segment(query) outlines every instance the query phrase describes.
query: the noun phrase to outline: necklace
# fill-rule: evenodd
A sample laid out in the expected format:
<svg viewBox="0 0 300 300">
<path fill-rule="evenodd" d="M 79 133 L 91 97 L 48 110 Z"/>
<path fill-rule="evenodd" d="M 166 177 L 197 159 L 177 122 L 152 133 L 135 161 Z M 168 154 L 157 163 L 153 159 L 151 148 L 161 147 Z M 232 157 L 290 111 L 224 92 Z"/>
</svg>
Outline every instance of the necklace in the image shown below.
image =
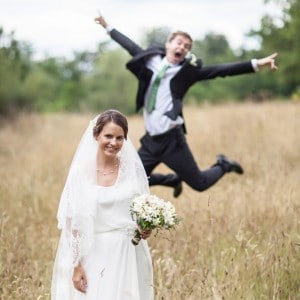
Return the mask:
<svg viewBox="0 0 300 300">
<path fill-rule="evenodd" d="M 117 170 L 119 166 L 119 162 L 118 161 L 112 169 L 110 169 L 106 170 L 98 168 L 96 169 L 97 173 L 99 173 L 103 175 L 104 176 L 115 173 Z"/>
</svg>

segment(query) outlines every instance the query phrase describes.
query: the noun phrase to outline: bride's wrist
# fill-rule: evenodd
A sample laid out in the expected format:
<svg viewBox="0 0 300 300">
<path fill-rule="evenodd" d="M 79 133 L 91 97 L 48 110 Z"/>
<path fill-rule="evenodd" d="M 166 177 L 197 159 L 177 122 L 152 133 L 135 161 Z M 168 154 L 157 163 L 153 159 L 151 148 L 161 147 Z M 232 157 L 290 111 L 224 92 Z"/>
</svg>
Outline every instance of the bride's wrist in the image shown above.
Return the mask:
<svg viewBox="0 0 300 300">
<path fill-rule="evenodd" d="M 79 261 L 77 266 L 74 266 L 74 270 L 77 270 L 82 268 L 81 261 L 80 263 Z"/>
</svg>

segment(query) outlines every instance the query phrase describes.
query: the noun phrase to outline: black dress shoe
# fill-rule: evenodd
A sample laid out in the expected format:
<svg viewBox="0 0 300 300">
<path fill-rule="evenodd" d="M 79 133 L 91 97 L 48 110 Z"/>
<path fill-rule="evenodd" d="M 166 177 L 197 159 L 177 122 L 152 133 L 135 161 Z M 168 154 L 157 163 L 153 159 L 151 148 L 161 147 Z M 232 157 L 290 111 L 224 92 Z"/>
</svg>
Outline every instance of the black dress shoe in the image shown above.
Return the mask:
<svg viewBox="0 0 300 300">
<path fill-rule="evenodd" d="M 241 165 L 235 161 L 228 159 L 225 155 L 221 154 L 217 156 L 217 164 L 219 165 L 223 168 L 225 172 L 234 172 L 238 174 L 243 174 L 244 172 L 244 171 Z"/>
<path fill-rule="evenodd" d="M 182 192 L 182 184 L 180 181 L 179 184 L 175 186 L 173 191 L 173 195 L 175 198 L 179 197 L 179 196 Z"/>
</svg>

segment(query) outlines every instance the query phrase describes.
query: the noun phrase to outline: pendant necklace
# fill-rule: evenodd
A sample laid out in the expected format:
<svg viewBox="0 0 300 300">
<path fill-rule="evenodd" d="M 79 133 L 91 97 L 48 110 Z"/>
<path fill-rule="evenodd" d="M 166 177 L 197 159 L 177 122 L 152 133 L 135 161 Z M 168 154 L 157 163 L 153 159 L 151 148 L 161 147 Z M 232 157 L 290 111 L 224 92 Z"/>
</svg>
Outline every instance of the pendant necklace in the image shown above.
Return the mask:
<svg viewBox="0 0 300 300">
<path fill-rule="evenodd" d="M 114 168 L 107 170 L 102 170 L 99 168 L 96 169 L 97 173 L 99 173 L 103 175 L 104 176 L 115 173 L 116 172 L 119 165 L 119 163 L 117 162 L 114 167 Z"/>
</svg>

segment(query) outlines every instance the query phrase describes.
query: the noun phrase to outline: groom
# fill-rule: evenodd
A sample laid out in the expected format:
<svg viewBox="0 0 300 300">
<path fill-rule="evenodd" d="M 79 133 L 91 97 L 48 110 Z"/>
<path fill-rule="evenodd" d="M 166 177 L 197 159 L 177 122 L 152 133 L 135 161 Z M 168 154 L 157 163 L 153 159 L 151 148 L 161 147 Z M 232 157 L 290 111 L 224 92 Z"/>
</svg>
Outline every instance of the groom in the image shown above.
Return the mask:
<svg viewBox="0 0 300 300">
<path fill-rule="evenodd" d="M 255 59 L 245 62 L 240 62 L 210 66 L 202 66 L 202 61 L 190 53 L 193 41 L 188 33 L 180 31 L 172 33 L 166 42 L 165 48 L 157 47 L 151 47 L 145 50 L 114 28 L 108 25 L 102 15 L 94 19 L 99 24 L 107 31 L 111 38 L 127 50 L 132 57 L 126 66 L 138 79 L 138 88 L 136 100 L 136 110 L 143 108 L 143 114 L 146 131 L 145 135 L 141 138 L 141 147 L 138 151 L 149 179 L 149 184 L 169 186 L 174 188 L 173 197 L 178 197 L 182 190 L 182 181 L 186 182 L 189 186 L 198 191 L 204 191 L 213 185 L 227 173 L 232 172 L 243 175 L 243 169 L 240 164 L 229 159 L 224 155 L 218 155 L 215 164 L 207 170 L 200 170 L 186 141 L 185 135 L 186 131 L 182 109 L 183 99 L 189 88 L 196 82 L 219 77 L 231 76 L 255 72 L 264 67 L 268 67 L 273 70 L 277 69 L 275 62 L 276 53 L 261 59 Z M 164 175 L 152 172 L 156 166 L 161 163 L 165 164 L 176 173 Z"/>
</svg>

